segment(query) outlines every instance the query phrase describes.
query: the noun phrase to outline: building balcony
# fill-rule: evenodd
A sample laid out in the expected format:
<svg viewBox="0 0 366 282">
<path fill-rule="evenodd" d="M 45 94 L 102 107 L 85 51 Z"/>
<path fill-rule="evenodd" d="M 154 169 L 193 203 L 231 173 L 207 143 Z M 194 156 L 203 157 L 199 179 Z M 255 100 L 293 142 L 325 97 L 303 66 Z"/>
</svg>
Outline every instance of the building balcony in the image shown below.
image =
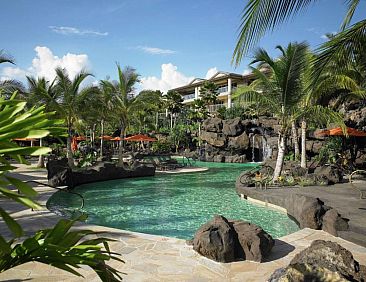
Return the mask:
<svg viewBox="0 0 366 282">
<path fill-rule="evenodd" d="M 195 99 L 195 93 L 191 93 L 193 94 L 183 95 L 182 97 L 184 101 L 191 100 Z"/>
</svg>

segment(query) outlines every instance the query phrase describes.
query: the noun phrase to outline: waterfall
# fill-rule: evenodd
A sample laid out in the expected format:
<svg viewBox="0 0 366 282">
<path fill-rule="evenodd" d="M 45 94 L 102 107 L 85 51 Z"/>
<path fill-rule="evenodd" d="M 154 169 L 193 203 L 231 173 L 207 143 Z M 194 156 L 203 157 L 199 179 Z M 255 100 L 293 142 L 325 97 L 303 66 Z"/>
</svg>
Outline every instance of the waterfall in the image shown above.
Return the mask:
<svg viewBox="0 0 366 282">
<path fill-rule="evenodd" d="M 255 162 L 255 134 L 253 134 L 252 137 L 252 162 Z"/>
<path fill-rule="evenodd" d="M 262 161 L 264 161 L 270 158 L 272 154 L 272 149 L 267 142 L 266 138 L 262 135 Z"/>
</svg>

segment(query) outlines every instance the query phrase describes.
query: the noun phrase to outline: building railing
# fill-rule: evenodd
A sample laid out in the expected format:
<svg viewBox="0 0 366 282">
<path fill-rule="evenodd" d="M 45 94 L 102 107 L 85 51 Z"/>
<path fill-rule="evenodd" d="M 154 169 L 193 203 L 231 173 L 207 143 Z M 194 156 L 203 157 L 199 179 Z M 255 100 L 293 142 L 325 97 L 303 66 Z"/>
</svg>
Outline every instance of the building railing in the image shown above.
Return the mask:
<svg viewBox="0 0 366 282">
<path fill-rule="evenodd" d="M 195 93 L 191 93 L 193 94 L 184 95 L 182 96 L 184 100 L 184 101 L 194 99 L 195 97 Z"/>
</svg>

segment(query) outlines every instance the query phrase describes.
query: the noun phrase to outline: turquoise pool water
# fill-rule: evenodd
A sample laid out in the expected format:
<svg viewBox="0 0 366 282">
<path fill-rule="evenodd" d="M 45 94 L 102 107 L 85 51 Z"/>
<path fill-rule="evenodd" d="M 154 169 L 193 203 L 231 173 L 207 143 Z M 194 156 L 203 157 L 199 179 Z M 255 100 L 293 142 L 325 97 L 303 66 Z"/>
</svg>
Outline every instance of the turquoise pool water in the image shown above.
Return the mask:
<svg viewBox="0 0 366 282">
<path fill-rule="evenodd" d="M 286 214 L 260 206 L 252 204 L 239 198 L 235 191 L 235 180 L 242 171 L 254 165 L 236 164 L 201 163 L 197 162 L 198 166 L 210 167 L 206 172 L 180 174 L 158 174 L 154 177 L 127 179 L 102 182 L 78 186 L 75 191 L 83 195 L 85 202 L 84 210 L 88 215 L 88 222 L 99 225 L 139 232 L 187 239 L 191 238 L 197 229 L 216 214 L 220 214 L 230 219 L 240 219 L 249 221 L 260 226 L 274 237 L 283 236 L 298 230 L 297 224 L 289 218 Z M 75 195 L 63 192 L 57 192 L 49 200 L 47 205 L 49 209 L 67 216 L 80 206 L 80 198 Z"/>
</svg>

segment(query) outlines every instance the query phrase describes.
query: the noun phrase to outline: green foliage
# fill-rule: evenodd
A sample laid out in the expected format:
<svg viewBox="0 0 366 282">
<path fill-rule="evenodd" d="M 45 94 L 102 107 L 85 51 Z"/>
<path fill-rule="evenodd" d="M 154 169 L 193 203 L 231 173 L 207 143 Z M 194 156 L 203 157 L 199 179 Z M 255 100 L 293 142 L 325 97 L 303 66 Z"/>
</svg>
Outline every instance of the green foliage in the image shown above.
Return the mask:
<svg viewBox="0 0 366 282">
<path fill-rule="evenodd" d="M 183 105 L 183 99 L 181 95 L 177 92 L 175 91 L 168 91 L 166 95 L 162 98 L 164 98 L 165 106 L 171 114 L 176 114 L 182 111 Z"/>
<path fill-rule="evenodd" d="M 217 85 L 214 83 L 210 81 L 205 81 L 202 86 L 200 90 L 200 98 L 206 106 L 211 104 L 215 104 L 218 102 L 218 98 L 217 98 L 219 94 L 217 89 L 218 89 Z"/>
<path fill-rule="evenodd" d="M 223 119 L 231 119 L 239 117 L 240 118 L 246 117 L 248 113 L 248 110 L 243 107 L 237 106 L 235 106 L 231 108 L 222 107 L 217 110 L 219 117 Z"/>
<path fill-rule="evenodd" d="M 167 140 L 159 140 L 153 143 L 151 148 L 153 152 L 158 153 L 170 153 L 173 145 L 171 141 L 166 139 Z"/>
<path fill-rule="evenodd" d="M 337 161 L 339 156 L 342 152 L 343 150 L 342 141 L 342 137 L 337 136 L 333 136 L 329 138 L 328 138 L 324 145 L 323 145 L 319 151 L 319 153 L 316 157 L 316 160 L 330 164 L 335 164 Z"/>
<path fill-rule="evenodd" d="M 22 243 L 14 244 L 14 240 L 6 241 L 1 237 L 0 244 L 0 272 L 4 271 L 27 262 L 36 261 L 51 265 L 74 274 L 78 276 L 82 276 L 76 269 L 80 268 L 80 265 L 87 265 L 91 267 L 103 281 L 120 281 L 122 278 L 119 271 L 106 265 L 105 262 L 112 259 L 124 262 L 109 250 L 107 242 L 112 240 L 105 238 L 90 239 L 86 236 L 95 234 L 95 232 L 88 230 L 79 230 L 71 231 L 70 229 L 75 221 L 62 219 L 51 229 L 47 229 L 36 232 L 34 236 L 25 239 Z M 104 244 L 106 251 L 102 250 L 102 246 L 99 244 Z"/>
<path fill-rule="evenodd" d="M 17 239 L 23 235 L 22 227 L 0 206 L 0 216 L 13 234 L 13 239 L 8 240 L 0 235 L 0 272 L 27 262 L 36 261 L 48 264 L 70 272 L 76 275 L 81 275 L 73 268 L 80 268 L 80 265 L 89 265 L 103 281 L 117 281 L 121 280 L 120 272 L 104 263 L 111 259 L 123 261 L 109 251 L 108 240 L 104 238 L 92 239 L 85 236 L 97 234 L 89 230 L 69 231 L 75 221 L 61 219 L 53 229 L 40 230 L 32 237 L 22 239 L 22 243 L 17 243 Z M 61 127 L 63 120 L 51 120 L 55 113 L 44 113 L 45 106 L 25 110 L 26 102 L 16 99 L 16 93 L 8 100 L 0 99 L 0 196 L 16 202 L 29 208 L 36 209 L 41 208 L 34 200 L 37 193 L 31 186 L 7 174 L 16 168 L 10 160 L 23 164 L 28 164 L 22 155 L 43 155 L 51 151 L 49 147 L 20 147 L 11 139 L 20 138 L 42 138 L 51 134 L 59 136 L 65 133 L 65 128 Z M 19 190 L 17 194 L 14 189 Z M 102 244 L 105 250 L 102 249 Z"/>
<path fill-rule="evenodd" d="M 287 161 L 295 161 L 295 156 L 294 152 L 290 151 L 292 152 L 290 152 L 284 156 L 284 160 Z"/>
</svg>

